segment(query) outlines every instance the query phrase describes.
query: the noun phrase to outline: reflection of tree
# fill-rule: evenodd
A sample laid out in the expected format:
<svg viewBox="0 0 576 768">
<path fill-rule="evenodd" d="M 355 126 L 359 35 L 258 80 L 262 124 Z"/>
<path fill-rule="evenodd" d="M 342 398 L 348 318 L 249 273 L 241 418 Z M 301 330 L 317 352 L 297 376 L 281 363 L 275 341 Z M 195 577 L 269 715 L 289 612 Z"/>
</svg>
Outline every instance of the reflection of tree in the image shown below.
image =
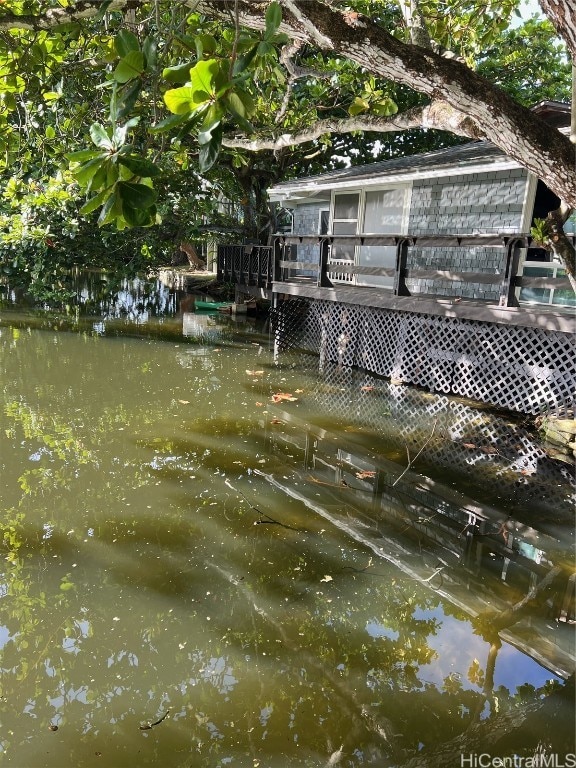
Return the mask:
<svg viewBox="0 0 576 768">
<path fill-rule="evenodd" d="M 65 368 L 66 391 L 57 388 L 51 336 L 39 338 L 34 357 L 47 373 L 34 383 L 10 372 L 2 428 L 8 430 L 6 445 L 28 466 L 29 457 L 43 451 L 23 484 L 15 468 L 10 476 L 11 498 L 4 516 L 5 552 L 13 555 L 4 565 L 3 618 L 9 633 L 0 658 L 9 719 L 1 744 L 24 749 L 48 723 L 75 727 L 65 764 L 77 764 L 80 750 L 103 751 L 103 760 L 127 764 L 145 745 L 148 764 L 183 764 L 194 749 L 194 766 L 212 768 L 229 757 L 274 766 L 322 765 L 342 748 L 342 765 L 399 765 L 422 748 L 433 754 L 435 744 L 473 731 L 475 713 L 485 703 L 490 670 L 471 669 L 469 686 L 454 674 L 438 686 L 426 681 L 424 667 L 436 661 L 432 640 L 439 631 L 440 596 L 415 578 L 376 559 L 366 568 L 369 548 L 336 531 L 320 528 L 327 523 L 282 491 L 245 472 L 260 463 L 264 443 L 258 418 L 238 419 L 237 403 L 227 403 L 220 414 L 201 414 L 196 407 L 180 432 L 159 419 L 158 392 L 146 380 L 155 356 L 122 347 L 122 371 L 111 370 L 105 389 L 85 388 L 76 366 L 85 366 L 84 376 L 98 376 L 97 364 L 77 348 L 58 355 L 58 364 Z M 205 377 L 197 367 L 186 371 L 199 394 L 227 386 L 217 359 Z M 525 704 L 503 688 L 496 692 L 500 714 Z M 149 734 L 138 731 L 140 722 L 153 722 L 169 709 L 171 714 Z M 161 480 L 167 489 L 153 509 L 149 487 Z M 352 491 L 321 497 L 342 510 Z M 290 473 L 285 457 L 277 453 L 266 465 Z M 244 500 L 224 480 L 241 475 Z M 284 525 L 260 525 L 256 507 Z M 101 749 L 112 734 L 117 754 Z M 250 391 L 255 399 L 264 399 L 257 384 Z M 183 372 L 174 354 L 175 381 Z M 415 546 L 405 557 L 422 559 Z M 526 692 L 529 701 L 546 691 Z M 295 473 L 286 482 L 304 484 Z"/>
<path fill-rule="evenodd" d="M 558 765 L 564 765 L 565 755 L 574 754 L 575 743 L 574 738 L 574 675 L 564 684 L 527 691 L 519 690 L 515 697 L 500 689 L 498 693 L 503 703 L 502 709 L 481 722 L 477 723 L 458 736 L 422 753 L 419 757 L 413 758 L 402 764 L 402 768 L 444 768 L 449 765 L 459 765 L 462 755 L 474 755 L 485 754 L 498 758 L 515 756 L 534 759 L 533 765 L 553 765 L 555 762 L 537 762 L 540 757 L 551 761 L 557 755 Z"/>
</svg>

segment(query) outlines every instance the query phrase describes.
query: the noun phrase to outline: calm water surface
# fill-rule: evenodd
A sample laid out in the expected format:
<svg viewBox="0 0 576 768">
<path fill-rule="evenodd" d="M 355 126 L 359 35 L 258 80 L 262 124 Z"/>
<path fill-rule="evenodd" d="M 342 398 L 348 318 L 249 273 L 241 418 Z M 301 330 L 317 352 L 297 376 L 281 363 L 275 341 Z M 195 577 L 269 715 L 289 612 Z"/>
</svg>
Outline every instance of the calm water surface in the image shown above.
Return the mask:
<svg viewBox="0 0 576 768">
<path fill-rule="evenodd" d="M 572 471 L 547 458 L 534 433 L 518 422 L 449 398 L 431 396 L 358 373 L 330 368 L 319 374 L 316 360 L 288 352 L 275 360 L 267 331 L 251 321 L 187 313 L 178 315 L 172 293 L 134 309 L 134 293 L 127 289 L 111 310 L 92 317 L 33 316 L 12 306 L 0 310 L 0 498 L 3 542 L 0 593 L 0 748 L 2 765 L 24 768 L 74 766 L 231 766 L 273 768 L 296 766 L 400 766 L 451 741 L 455 767 L 469 731 L 552 688 L 573 669 L 573 600 L 567 570 L 573 559 Z M 554 566 L 561 574 L 545 605 L 501 633 L 501 648 L 475 630 L 474 615 L 515 605 Z M 431 757 L 409 765 L 433 765 Z"/>
</svg>

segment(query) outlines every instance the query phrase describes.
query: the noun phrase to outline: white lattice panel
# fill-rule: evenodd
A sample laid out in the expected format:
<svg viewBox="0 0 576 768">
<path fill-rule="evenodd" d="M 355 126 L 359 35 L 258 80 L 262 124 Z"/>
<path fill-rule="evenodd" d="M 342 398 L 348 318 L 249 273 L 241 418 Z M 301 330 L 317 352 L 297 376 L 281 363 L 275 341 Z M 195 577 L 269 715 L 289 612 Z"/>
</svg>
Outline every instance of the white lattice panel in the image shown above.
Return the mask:
<svg viewBox="0 0 576 768">
<path fill-rule="evenodd" d="M 321 363 L 334 362 L 344 366 L 355 366 L 392 379 L 424 387 L 435 392 L 452 393 L 523 413 L 535 414 L 549 406 L 572 406 L 576 387 L 576 373 L 574 367 L 575 339 L 570 334 L 467 320 L 437 317 L 324 301 L 301 302 L 287 303 L 278 314 L 277 334 L 283 347 L 300 347 L 320 354 Z"/>
<path fill-rule="evenodd" d="M 431 397 L 421 390 L 410 386 L 397 385 L 364 371 L 333 364 L 325 364 L 312 395 L 317 408 L 337 424 L 357 425 L 360 433 L 377 435 L 379 444 L 371 447 L 388 456 L 395 456 L 398 463 L 398 475 L 402 471 L 408 447 L 413 457 L 424 447 L 415 468 L 416 472 L 423 466 L 435 466 L 455 477 L 475 483 L 488 483 L 487 491 L 495 497 L 508 500 L 509 506 L 522 511 L 526 523 L 530 522 L 531 509 L 539 510 L 533 522 L 542 525 L 541 509 L 548 509 L 546 524 L 553 530 L 556 524 L 572 524 L 575 495 L 573 469 L 548 457 L 540 441 L 531 429 L 481 411 L 473 405 L 441 394 Z M 311 364 L 307 355 L 300 362 L 304 368 Z M 351 392 L 358 395 L 351 401 Z"/>
</svg>

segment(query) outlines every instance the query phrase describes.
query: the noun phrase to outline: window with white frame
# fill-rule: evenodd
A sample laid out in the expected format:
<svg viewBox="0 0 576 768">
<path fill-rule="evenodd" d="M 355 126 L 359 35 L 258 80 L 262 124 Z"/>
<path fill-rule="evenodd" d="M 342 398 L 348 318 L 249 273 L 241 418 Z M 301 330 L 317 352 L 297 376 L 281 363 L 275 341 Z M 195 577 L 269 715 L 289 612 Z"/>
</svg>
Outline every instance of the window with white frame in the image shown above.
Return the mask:
<svg viewBox="0 0 576 768">
<path fill-rule="evenodd" d="M 397 186 L 384 189 L 366 191 L 364 195 L 363 218 L 362 233 L 367 234 L 403 234 L 407 232 L 410 197 L 410 186 Z M 396 248 L 392 246 L 361 246 L 358 250 L 358 265 L 368 267 L 395 268 Z M 393 277 L 366 275 L 358 275 L 357 280 L 358 285 L 392 288 L 394 281 Z"/>
<path fill-rule="evenodd" d="M 572 288 L 543 288 L 524 286 L 517 291 L 518 298 L 521 303 L 571 307 L 576 306 L 576 297 Z M 554 255 L 541 249 L 528 249 L 525 254 L 525 258 L 522 269 L 522 275 L 526 277 L 541 277 L 554 278 L 566 277 L 566 271 L 560 262 L 554 259 Z M 576 212 L 573 212 L 563 227 L 566 234 L 576 234 Z"/>
<path fill-rule="evenodd" d="M 411 185 L 405 184 L 376 189 L 350 192 L 334 192 L 332 210 L 332 231 L 333 235 L 344 234 L 403 234 L 407 231 L 411 192 Z M 339 244 L 332 249 L 331 262 L 335 264 L 351 261 L 360 266 L 383 268 L 395 268 L 396 250 L 394 246 L 350 246 Z M 394 278 L 374 275 L 358 275 L 354 282 L 359 285 L 392 288 Z M 340 279 L 350 283 L 351 277 L 344 274 Z M 332 279 L 339 279 L 335 274 Z"/>
</svg>

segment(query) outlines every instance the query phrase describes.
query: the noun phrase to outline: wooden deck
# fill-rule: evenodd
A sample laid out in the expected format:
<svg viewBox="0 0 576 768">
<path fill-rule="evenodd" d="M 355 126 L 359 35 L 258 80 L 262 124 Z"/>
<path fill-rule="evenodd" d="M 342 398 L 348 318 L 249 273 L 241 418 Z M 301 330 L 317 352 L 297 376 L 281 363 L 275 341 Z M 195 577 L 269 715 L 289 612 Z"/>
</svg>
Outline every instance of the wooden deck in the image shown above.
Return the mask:
<svg viewBox="0 0 576 768">
<path fill-rule="evenodd" d="M 285 299 L 298 297 L 451 318 L 465 319 L 569 333 L 575 333 L 575 308 L 542 304 L 519 304 L 517 296 L 520 288 L 564 290 L 571 288 L 566 277 L 531 277 L 520 274 L 521 250 L 532 246 L 529 236 L 513 234 L 416 236 L 402 235 L 328 236 L 308 235 L 286 235 L 277 237 L 273 246 L 220 246 L 218 250 L 218 274 L 221 279 L 235 284 L 239 292 L 270 299 L 275 303 Z M 502 272 L 407 268 L 408 256 L 411 248 L 490 248 L 502 251 Z M 330 257 L 334 248 L 343 245 L 348 248 L 359 246 L 393 246 L 397 252 L 395 268 L 366 267 Z M 452 285 L 481 285 L 491 287 L 498 300 L 483 300 L 426 293 L 410 294 L 409 282 L 415 280 L 441 280 Z M 393 284 L 392 289 L 355 285 L 356 277 L 387 277 Z M 317 259 L 304 262 L 292 257 L 294 245 L 317 252 Z"/>
<path fill-rule="evenodd" d="M 279 297 L 299 297 L 366 306 L 427 315 L 480 321 L 569 333 L 576 333 L 576 319 L 573 309 L 548 307 L 539 305 L 535 306 L 501 307 L 495 304 L 464 299 L 458 301 L 445 297 L 395 296 L 377 289 L 348 286 L 318 287 L 309 283 L 284 281 L 272 283 L 272 293 Z"/>
</svg>

